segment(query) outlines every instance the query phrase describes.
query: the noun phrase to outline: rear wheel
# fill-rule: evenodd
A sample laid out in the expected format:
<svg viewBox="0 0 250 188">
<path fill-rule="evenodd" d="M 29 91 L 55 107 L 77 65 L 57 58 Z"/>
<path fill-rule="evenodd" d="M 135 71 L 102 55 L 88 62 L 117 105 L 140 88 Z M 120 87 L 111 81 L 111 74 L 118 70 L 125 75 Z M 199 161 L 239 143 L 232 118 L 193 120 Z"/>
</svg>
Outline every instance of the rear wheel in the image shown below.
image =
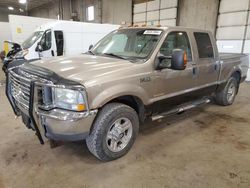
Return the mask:
<svg viewBox="0 0 250 188">
<path fill-rule="evenodd" d="M 129 151 L 133 144 L 138 133 L 139 127 L 139 121 L 138 116 L 134 109 L 126 105 L 118 103 L 110 103 L 103 107 L 100 111 L 93 125 L 93 128 L 90 134 L 86 140 L 87 145 L 91 153 L 95 155 L 99 159 L 104 161 L 108 161 L 116 159 L 123 156 Z"/>
<path fill-rule="evenodd" d="M 234 102 L 235 97 L 237 93 L 238 87 L 238 83 L 236 78 L 235 77 L 231 77 L 228 81 L 225 87 L 220 91 L 216 93 L 216 95 L 215 99 L 217 104 L 225 106 L 230 105 Z"/>
</svg>

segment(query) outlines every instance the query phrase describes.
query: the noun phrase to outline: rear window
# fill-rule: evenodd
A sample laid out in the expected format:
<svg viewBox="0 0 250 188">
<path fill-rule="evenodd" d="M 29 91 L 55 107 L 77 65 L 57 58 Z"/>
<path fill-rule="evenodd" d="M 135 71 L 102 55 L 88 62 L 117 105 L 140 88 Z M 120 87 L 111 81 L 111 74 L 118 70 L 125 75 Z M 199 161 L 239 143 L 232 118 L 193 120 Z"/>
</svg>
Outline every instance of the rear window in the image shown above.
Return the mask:
<svg viewBox="0 0 250 188">
<path fill-rule="evenodd" d="M 209 36 L 208 33 L 195 32 L 194 35 L 196 42 L 198 50 L 199 56 L 199 58 L 213 58 L 214 56 L 213 47 Z"/>
</svg>

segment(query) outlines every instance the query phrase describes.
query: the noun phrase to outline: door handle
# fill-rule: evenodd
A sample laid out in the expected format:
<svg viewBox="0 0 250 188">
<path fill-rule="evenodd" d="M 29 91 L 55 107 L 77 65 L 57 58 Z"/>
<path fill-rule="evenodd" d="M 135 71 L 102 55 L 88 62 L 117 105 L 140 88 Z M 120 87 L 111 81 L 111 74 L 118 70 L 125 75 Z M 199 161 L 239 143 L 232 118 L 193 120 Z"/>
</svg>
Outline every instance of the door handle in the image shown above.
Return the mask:
<svg viewBox="0 0 250 188">
<path fill-rule="evenodd" d="M 193 67 L 193 75 L 196 75 L 197 73 L 197 68 L 195 67 Z"/>
<path fill-rule="evenodd" d="M 214 66 L 214 70 L 217 71 L 219 67 L 220 63 L 220 61 L 216 61 Z"/>
<path fill-rule="evenodd" d="M 51 55 L 54 56 L 54 52 L 55 51 L 51 50 Z"/>
<path fill-rule="evenodd" d="M 216 63 L 214 66 L 214 70 L 217 71 L 218 65 Z"/>
</svg>

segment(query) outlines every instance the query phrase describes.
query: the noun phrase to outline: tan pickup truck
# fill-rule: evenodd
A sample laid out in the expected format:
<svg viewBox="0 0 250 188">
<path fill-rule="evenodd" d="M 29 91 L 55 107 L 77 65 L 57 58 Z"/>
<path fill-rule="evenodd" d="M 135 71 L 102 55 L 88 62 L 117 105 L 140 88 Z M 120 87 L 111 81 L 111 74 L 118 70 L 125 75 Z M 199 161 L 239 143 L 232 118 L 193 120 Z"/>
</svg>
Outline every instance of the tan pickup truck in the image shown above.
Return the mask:
<svg viewBox="0 0 250 188">
<path fill-rule="evenodd" d="M 7 75 L 6 93 L 15 114 L 22 117 L 22 120 L 27 127 L 33 129 L 42 144 L 47 139 L 65 141 L 85 140 L 90 151 L 100 160 L 107 161 L 118 158 L 126 154 L 132 146 L 138 133 L 139 127 L 146 119 L 157 120 L 173 114 L 178 113 L 209 102 L 214 98 L 218 105 L 229 105 L 233 103 L 241 82 L 245 80 L 249 63 L 247 55 L 227 54 L 219 54 L 217 49 L 215 40 L 210 32 L 196 29 L 177 27 L 131 27 L 129 28 L 121 28 L 107 35 L 85 54 L 73 57 L 59 57 L 46 60 L 39 60 L 9 69 Z"/>
</svg>

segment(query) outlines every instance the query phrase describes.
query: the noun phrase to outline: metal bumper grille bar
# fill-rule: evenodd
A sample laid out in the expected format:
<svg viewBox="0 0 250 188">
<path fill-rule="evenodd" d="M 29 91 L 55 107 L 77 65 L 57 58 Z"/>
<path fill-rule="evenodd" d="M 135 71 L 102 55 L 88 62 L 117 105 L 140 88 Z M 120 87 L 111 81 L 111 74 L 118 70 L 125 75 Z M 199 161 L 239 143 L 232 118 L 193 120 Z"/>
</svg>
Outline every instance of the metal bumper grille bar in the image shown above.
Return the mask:
<svg viewBox="0 0 250 188">
<path fill-rule="evenodd" d="M 7 77 L 8 81 L 6 87 L 6 94 L 11 104 L 16 115 L 21 115 L 17 113 L 16 107 L 19 106 L 23 107 L 26 111 L 29 116 L 31 122 L 34 127 L 37 136 L 41 144 L 45 144 L 40 131 L 37 124 L 39 123 L 36 119 L 36 115 L 34 109 L 34 98 L 36 86 L 35 85 L 35 81 L 17 74 L 13 71 L 10 70 Z"/>
<path fill-rule="evenodd" d="M 31 80 L 27 78 L 23 77 L 19 75 L 18 75 L 12 71 L 9 72 L 9 76 L 11 87 L 11 93 L 16 102 L 28 111 L 29 109 L 30 89 Z"/>
</svg>

